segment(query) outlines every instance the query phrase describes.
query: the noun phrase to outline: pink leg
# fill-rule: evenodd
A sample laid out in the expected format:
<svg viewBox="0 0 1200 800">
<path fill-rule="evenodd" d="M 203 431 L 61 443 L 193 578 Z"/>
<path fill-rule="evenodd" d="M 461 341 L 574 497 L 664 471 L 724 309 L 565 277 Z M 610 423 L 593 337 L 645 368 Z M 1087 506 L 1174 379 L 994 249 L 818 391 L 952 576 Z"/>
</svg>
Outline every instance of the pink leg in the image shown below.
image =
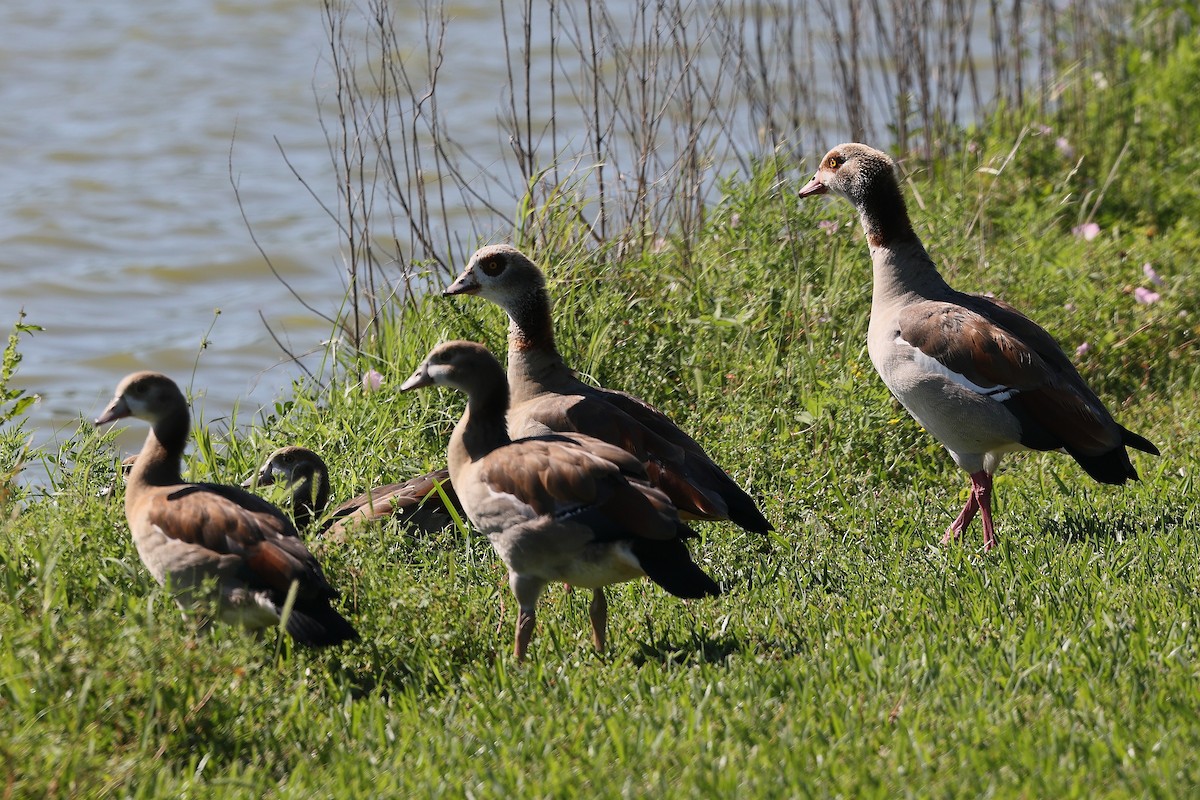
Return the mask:
<svg viewBox="0 0 1200 800">
<path fill-rule="evenodd" d="M 995 535 L 991 507 L 993 480 L 991 475 L 984 471 L 980 471 L 971 475 L 972 483 L 972 495 L 977 498 L 981 518 L 984 531 L 984 547 L 985 551 L 993 549 L 997 543 Z"/>
<path fill-rule="evenodd" d="M 942 539 L 942 544 L 947 544 L 957 539 L 969 525 L 974 518 L 979 509 L 979 507 L 973 485 L 967 502 L 958 516 L 947 529 Z"/>
<path fill-rule="evenodd" d="M 991 500 L 993 480 L 991 475 L 982 470 L 970 475 L 971 489 L 967 502 L 958 516 L 947 529 L 941 541 L 946 544 L 955 540 L 963 533 L 977 514 L 981 516 L 984 532 L 984 551 L 993 549 L 997 542 L 994 531 L 994 525 L 991 510 Z"/>
</svg>

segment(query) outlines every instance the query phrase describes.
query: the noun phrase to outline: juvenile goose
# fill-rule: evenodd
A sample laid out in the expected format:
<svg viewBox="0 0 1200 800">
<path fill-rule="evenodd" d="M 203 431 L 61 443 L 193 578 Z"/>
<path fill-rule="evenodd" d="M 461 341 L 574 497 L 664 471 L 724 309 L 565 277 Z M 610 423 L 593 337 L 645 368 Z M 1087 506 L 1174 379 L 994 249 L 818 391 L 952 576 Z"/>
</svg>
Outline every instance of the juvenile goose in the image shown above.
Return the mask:
<svg viewBox="0 0 1200 800">
<path fill-rule="evenodd" d="M 271 486 L 279 482 L 285 484 L 289 491 L 288 501 L 295 526 L 298 530 L 304 531 L 323 515 L 328 505 L 330 494 L 330 484 L 327 465 L 321 457 L 313 451 L 300 446 L 285 446 L 272 452 L 253 476 L 241 484 L 243 488 L 253 489 L 262 486 Z M 328 527 L 329 521 L 321 530 Z"/>
<path fill-rule="evenodd" d="M 641 462 L 621 448 L 583 435 L 548 435 L 512 440 L 506 425 L 509 391 L 502 367 L 483 346 L 457 340 L 437 346 L 400 389 L 405 391 L 436 384 L 450 386 L 466 393 L 469 402 L 449 441 L 448 458 L 450 477 L 472 524 L 487 536 L 509 571 L 510 586 L 519 606 L 514 645 L 515 657 L 523 660 L 533 634 L 536 602 L 547 583 L 559 581 L 594 590 L 589 610 L 595 647 L 603 651 L 606 640 L 607 607 L 604 586 L 646 576 L 674 595 L 690 599 L 721 594 L 718 585 L 693 562 L 684 539 L 695 535 L 682 523 L 666 495 L 648 483 Z"/>
<path fill-rule="evenodd" d="M 460 518 L 464 515 L 446 470 L 441 469 L 402 482 L 389 484 L 371 489 L 338 505 L 320 525 L 319 532 L 338 536 L 355 527 L 374 521 L 393 517 L 426 533 L 432 533 L 442 530 L 454 521 L 441 494 L 437 490 L 438 485 Z M 311 449 L 298 446 L 286 446 L 270 454 L 256 475 L 244 484 L 264 486 L 280 482 L 290 487 L 291 505 L 296 526 L 302 530 L 324 516 L 330 493 L 328 469 L 323 459 Z"/>
<path fill-rule="evenodd" d="M 291 586 L 297 585 L 296 599 L 285 628 L 298 643 L 309 646 L 333 645 L 358 636 L 353 627 L 329 604 L 339 593 L 329 585 L 318 563 L 299 538 L 291 521 L 277 507 L 235 486 L 184 482 L 179 471 L 190 424 L 187 401 L 173 380 L 156 372 L 140 372 L 127 376 L 118 386 L 115 397 L 94 424 L 100 425 L 131 416 L 150 422 L 151 429 L 126 481 L 125 512 L 140 558 L 159 583 L 170 587 L 184 610 L 214 611 L 220 620 L 256 629 L 278 625 Z M 215 595 L 206 591 L 215 584 Z"/>
<path fill-rule="evenodd" d="M 652 484 L 667 494 L 684 519 L 730 520 L 748 531 L 764 533 L 773 529 L 754 502 L 694 439 L 649 404 L 627 393 L 591 386 L 579 380 L 566 364 L 555 346 L 550 300 L 542 271 L 514 247 L 502 244 L 480 248 L 444 295 L 474 294 L 496 303 L 509 314 L 508 380 L 513 395 L 508 427 L 514 437 L 559 433 L 582 433 L 619 446 L 635 455 L 644 464 Z"/>
<path fill-rule="evenodd" d="M 985 550 L 996 545 L 991 508 L 992 478 L 1005 454 L 1022 449 L 1066 451 L 1094 480 L 1112 485 L 1139 478 L 1125 447 L 1159 455 L 1155 445 L 1117 423 L 1081 377 L 1050 334 L 1009 305 L 998 300 L 954 290 L 942 278 L 913 229 L 891 158 L 860 143 L 835 146 L 823 159 L 813 179 L 799 191 L 800 198 L 829 193 L 848 199 L 858 212 L 873 262 L 873 299 L 868 334 L 868 353 L 885 384 L 919 423 L 944 445 L 958 466 L 970 473 L 971 491 L 963 510 L 947 529 L 943 543 L 959 537 L 978 513 L 982 518 Z"/>
</svg>

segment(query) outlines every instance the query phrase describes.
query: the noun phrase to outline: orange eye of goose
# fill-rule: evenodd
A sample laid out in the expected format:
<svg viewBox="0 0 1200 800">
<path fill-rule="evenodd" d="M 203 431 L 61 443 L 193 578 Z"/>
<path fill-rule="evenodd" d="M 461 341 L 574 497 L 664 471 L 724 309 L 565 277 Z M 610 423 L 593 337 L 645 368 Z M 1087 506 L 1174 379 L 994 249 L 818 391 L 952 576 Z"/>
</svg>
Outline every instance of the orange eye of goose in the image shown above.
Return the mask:
<svg viewBox="0 0 1200 800">
<path fill-rule="evenodd" d="M 838 156 L 830 155 L 826 161 L 826 167 L 831 170 L 836 170 L 844 163 L 844 159 Z"/>
<path fill-rule="evenodd" d="M 504 263 L 502 258 L 488 258 L 481 261 L 480 266 L 483 272 L 489 276 L 494 277 L 499 274 L 504 270 Z"/>
</svg>

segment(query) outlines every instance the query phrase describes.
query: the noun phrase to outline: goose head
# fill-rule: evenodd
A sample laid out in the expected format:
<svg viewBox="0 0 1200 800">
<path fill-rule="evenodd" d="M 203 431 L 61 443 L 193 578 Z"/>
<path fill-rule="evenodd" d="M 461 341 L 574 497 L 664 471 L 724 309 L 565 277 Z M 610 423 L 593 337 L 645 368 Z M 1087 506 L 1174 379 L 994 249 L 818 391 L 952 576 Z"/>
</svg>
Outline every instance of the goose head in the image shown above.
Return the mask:
<svg viewBox="0 0 1200 800">
<path fill-rule="evenodd" d="M 163 374 L 152 372 L 138 372 L 129 375 L 121 381 L 111 402 L 95 421 L 96 425 L 106 424 L 128 416 L 143 420 L 155 425 L 187 409 L 187 400 L 175 382 Z"/>
<path fill-rule="evenodd" d="M 434 347 L 423 362 L 401 386 L 400 391 L 409 391 L 419 388 L 437 385 L 452 387 L 471 396 L 477 396 L 494 387 L 506 385 L 506 376 L 496 357 L 481 344 L 458 340 L 442 343 Z"/>
<path fill-rule="evenodd" d="M 498 305 L 510 312 L 520 307 L 523 301 L 532 294 L 545 291 L 545 279 L 543 273 L 531 260 L 511 245 L 499 244 L 483 247 L 474 253 L 465 269 L 443 293 L 446 296 L 469 294 L 477 295 Z"/>
<path fill-rule="evenodd" d="M 833 148 L 825 155 L 811 181 L 797 192 L 801 198 L 830 193 L 846 199 L 857 208 L 861 208 L 882 191 L 899 191 L 894 162 L 887 154 L 863 144 L 855 143 L 844 143 Z"/>
<path fill-rule="evenodd" d="M 288 488 L 292 512 L 298 527 L 304 527 L 323 512 L 328 503 L 330 488 L 327 465 L 316 452 L 302 446 L 286 446 L 276 450 L 269 455 L 255 475 L 241 484 L 245 488 L 280 484 Z"/>
<path fill-rule="evenodd" d="M 327 466 L 321 457 L 310 449 L 298 446 L 286 446 L 278 449 L 271 453 L 263 463 L 256 475 L 242 485 L 245 486 L 270 486 L 278 483 L 289 486 L 302 483 L 310 486 L 319 479 L 318 475 L 325 475 L 328 471 Z"/>
</svg>

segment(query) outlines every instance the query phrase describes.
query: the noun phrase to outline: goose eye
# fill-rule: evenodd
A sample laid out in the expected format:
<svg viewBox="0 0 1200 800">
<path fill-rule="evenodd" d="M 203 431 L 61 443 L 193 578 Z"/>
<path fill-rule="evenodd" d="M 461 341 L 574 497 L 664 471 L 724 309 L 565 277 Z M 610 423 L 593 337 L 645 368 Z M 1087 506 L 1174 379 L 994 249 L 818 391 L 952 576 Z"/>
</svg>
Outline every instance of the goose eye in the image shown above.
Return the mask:
<svg viewBox="0 0 1200 800">
<path fill-rule="evenodd" d="M 832 170 L 836 170 L 844 163 L 844 159 L 841 156 L 831 155 L 826 160 L 826 168 Z"/>
<path fill-rule="evenodd" d="M 503 259 L 496 257 L 487 258 L 480 262 L 480 267 L 484 273 L 491 277 L 495 277 L 504 271 L 505 265 Z"/>
</svg>

